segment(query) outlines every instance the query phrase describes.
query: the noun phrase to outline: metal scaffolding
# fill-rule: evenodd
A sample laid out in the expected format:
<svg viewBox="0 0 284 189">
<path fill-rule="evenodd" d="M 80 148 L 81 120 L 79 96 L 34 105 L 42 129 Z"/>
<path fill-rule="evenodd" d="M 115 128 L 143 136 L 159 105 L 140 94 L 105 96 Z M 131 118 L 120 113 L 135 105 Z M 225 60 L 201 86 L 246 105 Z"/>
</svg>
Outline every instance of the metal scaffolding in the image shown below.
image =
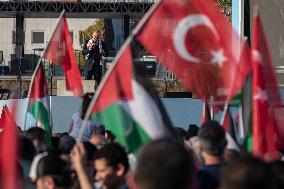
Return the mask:
<svg viewBox="0 0 284 189">
<path fill-rule="evenodd" d="M 152 6 L 153 2 L 152 1 L 124 2 L 111 2 L 107 1 L 85 2 L 80 1 L 78 2 L 65 2 L 43 1 L 21 1 L 17 2 L 4 1 L 0 1 L 0 17 L 14 17 L 14 15 L 20 13 L 24 14 L 24 17 L 58 17 L 57 13 L 59 14 L 64 8 L 69 17 L 99 17 L 97 16 L 106 17 L 111 17 L 127 15 L 131 16 L 140 17 L 144 15 L 151 6 Z"/>
</svg>

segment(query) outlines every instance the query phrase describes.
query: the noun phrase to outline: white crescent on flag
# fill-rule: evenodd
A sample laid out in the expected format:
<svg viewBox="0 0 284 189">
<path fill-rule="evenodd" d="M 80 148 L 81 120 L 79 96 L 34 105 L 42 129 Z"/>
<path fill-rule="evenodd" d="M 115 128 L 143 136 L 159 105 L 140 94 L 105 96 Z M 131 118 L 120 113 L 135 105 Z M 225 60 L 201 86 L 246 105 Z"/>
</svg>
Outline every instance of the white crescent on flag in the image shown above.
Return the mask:
<svg viewBox="0 0 284 189">
<path fill-rule="evenodd" d="M 219 40 L 219 36 L 217 31 L 215 27 L 211 21 L 208 17 L 202 14 L 194 14 L 185 17 L 179 22 L 173 34 L 173 41 L 174 47 L 177 53 L 178 54 L 184 59 L 191 62 L 195 63 L 199 63 L 200 61 L 199 59 L 191 55 L 188 51 L 186 47 L 185 41 L 186 35 L 190 29 L 191 29 L 197 26 L 204 26 L 209 28 L 210 30 L 214 35 L 217 40 Z"/>
</svg>

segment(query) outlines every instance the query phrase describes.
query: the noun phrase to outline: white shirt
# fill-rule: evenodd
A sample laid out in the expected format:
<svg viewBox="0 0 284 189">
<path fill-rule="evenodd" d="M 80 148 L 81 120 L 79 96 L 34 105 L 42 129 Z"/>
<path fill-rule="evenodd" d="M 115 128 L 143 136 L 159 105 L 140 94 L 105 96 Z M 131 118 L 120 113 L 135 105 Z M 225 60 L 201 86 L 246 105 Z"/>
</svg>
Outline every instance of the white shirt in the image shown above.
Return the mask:
<svg viewBox="0 0 284 189">
<path fill-rule="evenodd" d="M 73 127 L 72 130 L 70 134 L 70 136 L 74 137 L 75 139 L 79 139 L 79 135 L 81 126 L 85 121 L 82 120 L 79 112 L 72 114 Z M 94 121 L 88 120 L 85 129 L 83 133 L 82 140 L 83 141 L 89 141 L 90 138 L 93 132 L 95 127 L 99 127 L 100 125 Z"/>
</svg>

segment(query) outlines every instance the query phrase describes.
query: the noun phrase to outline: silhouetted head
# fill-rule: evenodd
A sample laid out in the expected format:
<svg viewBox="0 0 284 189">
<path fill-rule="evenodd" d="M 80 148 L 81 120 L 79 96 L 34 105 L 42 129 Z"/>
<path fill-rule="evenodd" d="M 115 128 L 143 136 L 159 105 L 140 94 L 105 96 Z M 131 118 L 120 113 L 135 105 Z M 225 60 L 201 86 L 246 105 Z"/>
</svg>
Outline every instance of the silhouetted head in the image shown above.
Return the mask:
<svg viewBox="0 0 284 189">
<path fill-rule="evenodd" d="M 185 189 L 190 188 L 193 179 L 194 171 L 193 159 L 189 151 L 187 151 L 182 143 L 175 141 L 171 139 L 158 139 L 160 140 L 153 141 L 143 146 L 140 151 L 138 155 L 138 162 L 135 176 L 137 183 L 139 189 L 156 189 L 160 188 L 165 189 Z"/>
</svg>

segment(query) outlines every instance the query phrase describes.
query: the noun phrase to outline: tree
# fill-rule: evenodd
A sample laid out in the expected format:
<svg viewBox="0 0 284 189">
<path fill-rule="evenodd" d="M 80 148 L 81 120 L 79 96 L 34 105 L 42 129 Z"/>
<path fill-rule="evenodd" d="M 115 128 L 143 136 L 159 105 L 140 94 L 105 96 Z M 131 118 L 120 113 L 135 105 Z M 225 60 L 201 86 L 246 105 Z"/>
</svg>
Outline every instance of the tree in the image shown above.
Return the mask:
<svg viewBox="0 0 284 189">
<path fill-rule="evenodd" d="M 104 19 L 97 19 L 93 25 L 89 26 L 86 30 L 82 31 L 79 32 L 79 43 L 82 45 L 87 38 L 91 37 L 91 35 L 95 29 L 96 30 L 99 31 L 100 35 L 100 36 L 104 41 L 105 33 L 105 24 Z"/>
<path fill-rule="evenodd" d="M 232 11 L 232 0 L 216 0 L 217 3 L 220 7 L 227 18 L 231 21 Z"/>
</svg>

